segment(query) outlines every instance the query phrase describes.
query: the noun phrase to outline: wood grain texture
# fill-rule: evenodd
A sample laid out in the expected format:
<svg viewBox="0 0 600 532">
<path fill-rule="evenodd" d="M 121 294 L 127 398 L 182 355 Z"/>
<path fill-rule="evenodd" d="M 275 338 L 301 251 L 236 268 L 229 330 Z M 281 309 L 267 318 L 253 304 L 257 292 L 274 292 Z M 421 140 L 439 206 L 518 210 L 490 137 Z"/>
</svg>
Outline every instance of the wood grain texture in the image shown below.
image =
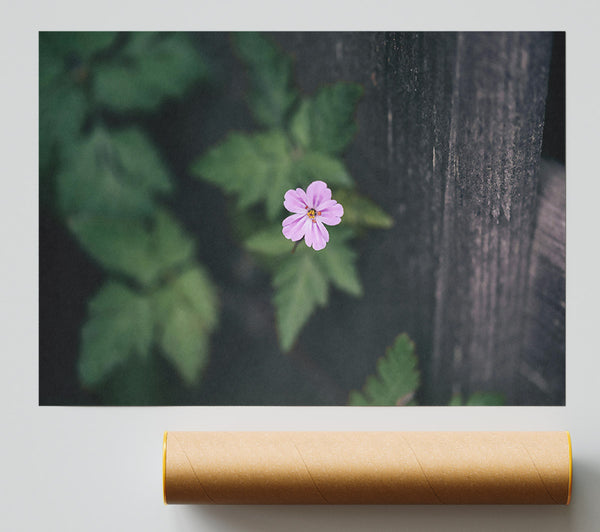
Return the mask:
<svg viewBox="0 0 600 532">
<path fill-rule="evenodd" d="M 544 366 L 542 349 L 532 349 L 531 316 L 536 304 L 531 302 L 531 285 L 542 281 L 531 272 L 533 251 L 539 273 L 541 252 L 533 243 L 538 213 L 538 173 L 552 38 L 548 33 L 357 33 L 299 34 L 276 34 L 281 46 L 295 55 L 297 81 L 305 92 L 314 92 L 319 84 L 343 80 L 360 82 L 367 89 L 357 112 L 359 132 L 346 157 L 351 172 L 360 187 L 396 219 L 393 229 L 375 233 L 361 246 L 362 271 L 366 271 L 364 309 L 345 313 L 342 299 L 335 309 L 355 332 L 346 338 L 335 336 L 330 345 L 318 346 L 321 352 L 346 348 L 357 375 L 364 374 L 391 341 L 388 331 L 408 332 L 416 342 L 424 384 L 419 399 L 423 404 L 445 404 L 453 393 L 468 394 L 477 391 L 501 391 L 509 404 L 560 404 L 564 399 L 564 376 L 560 371 L 560 350 L 565 351 L 559 328 L 552 331 L 555 361 L 551 386 L 528 397 L 527 368 Z M 360 386 L 347 371 L 350 385 Z"/>
</svg>

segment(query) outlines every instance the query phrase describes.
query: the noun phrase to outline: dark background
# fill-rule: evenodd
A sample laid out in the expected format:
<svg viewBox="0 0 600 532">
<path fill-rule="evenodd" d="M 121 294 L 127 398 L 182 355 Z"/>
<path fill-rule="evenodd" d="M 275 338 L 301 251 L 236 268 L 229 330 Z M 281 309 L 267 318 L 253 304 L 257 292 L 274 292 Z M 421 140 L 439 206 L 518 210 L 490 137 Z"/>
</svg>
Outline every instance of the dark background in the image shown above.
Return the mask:
<svg viewBox="0 0 600 532">
<path fill-rule="evenodd" d="M 211 271 L 223 303 L 219 328 L 212 337 L 211 359 L 197 388 L 186 389 L 168 363 L 155 356 L 147 370 L 154 393 L 147 404 L 270 405 L 346 405 L 350 390 L 360 388 L 396 335 L 406 331 L 415 342 L 424 384 L 417 395 L 420 404 L 446 404 L 453 393 L 501 392 L 509 405 L 565 404 L 564 299 L 565 34 L 513 33 L 273 33 L 282 49 L 294 55 L 296 83 L 308 95 L 324 84 L 343 80 L 361 83 L 366 90 L 357 110 L 358 134 L 344 157 L 358 188 L 382 206 L 396 221 L 392 230 L 373 231 L 358 243 L 359 268 L 366 295 L 359 301 L 333 290 L 329 305 L 315 313 L 289 354 L 280 353 L 277 343 L 269 278 L 236 241 L 228 224 L 204 224 L 206 218 L 221 218 L 228 204 L 219 189 L 190 177 L 189 164 L 232 129 L 251 132 L 257 129 L 244 102 L 246 83 L 244 69 L 232 53 L 227 34 L 205 33 L 194 36 L 213 66 L 214 82 L 189 92 L 184 99 L 166 102 L 156 114 L 139 117 L 173 172 L 177 186 L 171 209 L 198 243 L 198 258 Z M 111 389 L 97 393 L 81 390 L 76 371 L 81 327 L 86 318 L 86 303 L 102 285 L 105 273 L 86 256 L 58 218 L 44 203 L 40 204 L 40 405 L 111 403 Z M 125 366 L 112 382 L 113 387 L 127 386 Z"/>
</svg>

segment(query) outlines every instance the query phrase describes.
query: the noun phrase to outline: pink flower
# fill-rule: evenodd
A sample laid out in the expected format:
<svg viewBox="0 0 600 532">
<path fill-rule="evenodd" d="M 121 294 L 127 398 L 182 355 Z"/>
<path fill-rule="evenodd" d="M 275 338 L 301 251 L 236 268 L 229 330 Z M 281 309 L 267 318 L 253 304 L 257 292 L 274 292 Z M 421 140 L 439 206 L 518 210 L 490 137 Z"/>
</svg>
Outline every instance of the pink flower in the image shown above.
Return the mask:
<svg viewBox="0 0 600 532">
<path fill-rule="evenodd" d="M 323 181 L 314 181 L 307 188 L 306 192 L 300 188 L 288 190 L 285 194 L 284 207 L 293 214 L 284 219 L 282 223 L 284 236 L 293 241 L 298 241 L 304 237 L 306 245 L 316 250 L 320 250 L 324 248 L 329 240 L 329 233 L 323 224 L 332 225 L 339 224 L 344 213 L 342 205 L 333 200 L 331 191 Z"/>
</svg>

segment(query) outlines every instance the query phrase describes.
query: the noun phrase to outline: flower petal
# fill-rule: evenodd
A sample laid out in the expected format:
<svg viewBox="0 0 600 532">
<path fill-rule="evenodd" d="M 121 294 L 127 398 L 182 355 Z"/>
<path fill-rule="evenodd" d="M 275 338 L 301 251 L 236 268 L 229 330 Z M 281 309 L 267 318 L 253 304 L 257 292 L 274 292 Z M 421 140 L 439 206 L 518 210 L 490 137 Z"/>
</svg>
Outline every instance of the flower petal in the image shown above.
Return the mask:
<svg viewBox="0 0 600 532">
<path fill-rule="evenodd" d="M 329 242 L 329 233 L 327 229 L 325 227 L 320 220 L 317 219 L 317 224 L 316 224 L 319 231 L 325 242 L 325 243 Z"/>
<path fill-rule="evenodd" d="M 331 191 L 323 181 L 313 181 L 308 187 L 306 193 L 307 198 L 308 202 L 308 206 L 317 209 L 315 210 L 320 210 L 320 206 L 323 205 L 326 201 L 331 200 Z"/>
<path fill-rule="evenodd" d="M 338 203 L 333 200 L 327 203 L 327 206 L 320 210 L 320 214 L 319 219 L 322 223 L 329 225 L 335 225 L 339 224 L 344 213 L 342 205 Z"/>
<path fill-rule="evenodd" d="M 312 219 L 311 222 L 307 228 L 306 227 L 305 241 L 309 247 L 313 247 L 313 249 L 317 251 L 323 249 L 326 245 L 329 239 L 329 235 L 325 227 L 319 222 L 312 222 Z"/>
<path fill-rule="evenodd" d="M 298 241 L 304 236 L 305 232 L 305 225 L 304 220 L 309 218 L 304 214 L 294 214 L 284 219 L 282 223 L 283 227 L 282 231 L 284 236 L 289 239 L 293 241 Z"/>
<path fill-rule="evenodd" d="M 313 224 L 312 219 L 311 219 L 307 217 L 305 223 L 304 222 L 303 228 L 305 235 L 304 239 L 306 244 L 308 247 L 312 247 L 313 243 L 313 231 L 312 227 L 317 224 Z"/>
<path fill-rule="evenodd" d="M 300 187 L 295 190 L 291 189 L 286 192 L 284 198 L 284 206 L 288 211 L 296 213 L 304 213 L 306 210 L 306 203 L 307 201 L 305 192 Z"/>
</svg>

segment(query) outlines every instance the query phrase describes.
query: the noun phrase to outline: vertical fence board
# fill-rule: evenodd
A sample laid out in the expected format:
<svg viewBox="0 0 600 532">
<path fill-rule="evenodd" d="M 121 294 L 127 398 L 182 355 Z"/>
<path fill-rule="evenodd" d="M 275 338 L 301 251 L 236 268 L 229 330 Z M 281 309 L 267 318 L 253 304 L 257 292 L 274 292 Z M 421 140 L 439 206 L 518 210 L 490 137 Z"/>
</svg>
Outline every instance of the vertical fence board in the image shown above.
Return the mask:
<svg viewBox="0 0 600 532">
<path fill-rule="evenodd" d="M 442 33 L 342 34 L 280 34 L 277 39 L 296 56 L 297 80 L 306 92 L 317 90 L 316 81 L 358 81 L 367 88 L 358 112 L 359 132 L 346 157 L 351 171 L 361 188 L 396 218 L 394 228 L 372 235 L 362 248 L 362 263 L 366 268 L 364 309 L 343 316 L 355 332 L 346 339 L 337 338 L 322 350 L 348 348 L 349 359 L 344 362 L 356 366 L 356 375 L 363 374 L 393 338 L 366 338 L 359 331 L 406 331 L 416 340 L 424 382 L 420 400 L 427 404 L 444 404 L 453 393 L 502 390 L 508 404 L 527 404 L 521 392 L 520 364 L 527 348 L 527 295 L 530 282 L 529 265 L 537 213 L 537 181 L 552 38 L 550 34 L 528 33 Z"/>
</svg>

